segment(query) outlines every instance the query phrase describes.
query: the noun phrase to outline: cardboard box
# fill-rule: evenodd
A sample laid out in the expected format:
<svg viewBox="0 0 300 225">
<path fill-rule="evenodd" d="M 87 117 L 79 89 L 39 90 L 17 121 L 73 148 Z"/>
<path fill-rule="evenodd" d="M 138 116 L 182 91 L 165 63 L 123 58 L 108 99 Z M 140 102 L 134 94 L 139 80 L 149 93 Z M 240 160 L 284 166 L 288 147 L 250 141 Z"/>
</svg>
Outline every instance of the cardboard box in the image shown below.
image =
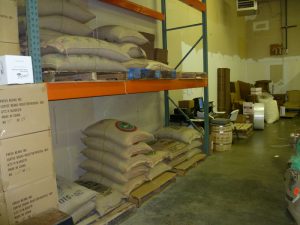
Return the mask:
<svg viewBox="0 0 300 225">
<path fill-rule="evenodd" d="M 191 108 L 189 109 L 194 108 L 194 101 L 192 100 L 181 100 L 183 101 L 178 101 L 179 108 Z"/>
<path fill-rule="evenodd" d="M 147 57 L 147 59 L 154 60 L 154 49 L 155 39 L 155 35 L 153 34 L 148 33 L 144 32 L 139 32 L 147 39 L 148 39 L 149 42 L 145 44 L 140 46 L 145 52 Z"/>
<path fill-rule="evenodd" d="M 18 20 L 17 11 L 17 4 L 16 0 L 1 0 L 0 3 L 0 42 L 12 43 L 16 43 L 15 44 L 19 43 Z"/>
<path fill-rule="evenodd" d="M 19 84 L 34 83 L 32 64 L 31 58 L 32 57 L 28 56 L 3 55 L 5 56 L 0 56 L 0 84 Z"/>
<path fill-rule="evenodd" d="M 154 60 L 164 63 L 164 64 L 168 64 L 168 50 L 166 49 L 155 48 L 154 51 Z"/>
<path fill-rule="evenodd" d="M 56 181 L 54 177 L 52 176 L 39 180 L 34 183 L 9 190 L 9 191 L 0 193 L 0 225 L 12 225 L 17 224 L 35 215 L 50 209 L 58 207 L 58 201 Z"/>
<path fill-rule="evenodd" d="M 47 94 L 47 90 L 45 84 L 32 84 L 30 85 L 22 85 L 0 86 L 0 140 L 3 139 L 22 135 L 41 131 L 50 130 L 50 121 L 48 101 Z"/>
<path fill-rule="evenodd" d="M 0 42 L 0 55 L 20 55 L 20 47 L 18 43 L 10 43 Z"/>
<path fill-rule="evenodd" d="M 243 102 L 243 114 L 246 115 L 252 115 L 254 112 L 254 104 L 251 102 Z"/>
<path fill-rule="evenodd" d="M 0 192 L 9 190 L 35 181 L 55 174 L 54 171 L 54 166 L 52 146 L 51 131 L 44 131 L 36 133 L 0 140 Z"/>
</svg>

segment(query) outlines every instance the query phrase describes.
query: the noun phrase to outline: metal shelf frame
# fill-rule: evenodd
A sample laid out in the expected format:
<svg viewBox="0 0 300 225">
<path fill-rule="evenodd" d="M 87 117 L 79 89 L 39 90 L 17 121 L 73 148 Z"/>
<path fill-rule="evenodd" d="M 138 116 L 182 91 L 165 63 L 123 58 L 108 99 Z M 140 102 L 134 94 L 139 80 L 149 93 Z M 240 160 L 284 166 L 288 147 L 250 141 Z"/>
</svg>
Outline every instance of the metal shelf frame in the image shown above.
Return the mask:
<svg viewBox="0 0 300 225">
<path fill-rule="evenodd" d="M 202 3 L 198 0 L 179 0 L 202 12 L 202 22 L 188 25 L 170 28 L 167 28 L 167 15 L 166 0 L 161 0 L 161 10 L 165 17 L 165 20 L 162 21 L 163 48 L 166 49 L 168 48 L 168 44 L 167 33 L 171 31 L 193 27 L 200 26 L 202 27 L 202 35 L 195 43 L 191 48 L 179 62 L 176 66 L 175 70 L 179 67 L 190 54 L 198 44 L 202 41 L 203 45 L 203 72 L 208 73 L 208 52 L 207 29 L 207 15 L 206 0 L 202 0 Z M 210 149 L 209 132 L 209 109 L 208 104 L 209 106 L 208 86 L 204 86 L 204 131 L 205 129 L 204 136 L 204 150 L 207 155 Z M 169 91 L 165 89 L 164 93 L 165 109 L 165 126 L 169 126 Z"/>
<path fill-rule="evenodd" d="M 109 0 L 103 0 L 103 2 L 117 6 L 158 20 L 162 21 L 163 48 L 167 50 L 167 32 L 191 27 L 202 26 L 202 35 L 177 65 L 176 70 L 189 55 L 196 46 L 202 41 L 203 43 L 203 72 L 208 73 L 208 54 L 207 31 L 207 17 L 206 0 L 179 0 L 182 2 L 194 8 L 194 9 L 202 12 L 202 22 L 190 25 L 168 28 L 166 23 L 167 17 L 166 0 L 161 0 L 161 13 L 155 11 L 126 0 L 121 1 Z M 31 55 L 32 59 L 34 75 L 34 81 L 37 83 L 42 82 L 41 56 L 40 51 L 39 17 L 38 12 L 38 0 L 26 0 L 27 24 L 27 29 L 29 49 L 29 54 Z M 204 85 L 204 116 L 205 114 L 204 123 L 205 127 L 204 138 L 204 150 L 207 155 L 210 147 L 209 136 L 209 125 L 208 106 L 209 102 L 208 91 L 208 85 Z M 168 90 L 164 90 L 165 114 L 165 125 L 169 126 L 169 94 Z M 123 2 L 125 4 L 119 4 Z"/>
</svg>

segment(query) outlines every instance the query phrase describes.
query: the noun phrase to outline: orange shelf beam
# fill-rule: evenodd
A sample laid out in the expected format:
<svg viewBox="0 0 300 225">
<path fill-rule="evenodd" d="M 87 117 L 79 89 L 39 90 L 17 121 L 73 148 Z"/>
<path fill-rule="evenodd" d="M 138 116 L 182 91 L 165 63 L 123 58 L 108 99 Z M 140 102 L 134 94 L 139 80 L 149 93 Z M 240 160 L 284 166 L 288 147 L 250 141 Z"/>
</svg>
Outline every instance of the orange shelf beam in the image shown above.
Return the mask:
<svg viewBox="0 0 300 225">
<path fill-rule="evenodd" d="M 125 82 L 58 82 L 54 83 L 47 83 L 48 95 L 48 100 L 57 100 L 70 99 L 83 98 L 101 96 L 117 95 L 121 94 L 125 94 Z"/>
<path fill-rule="evenodd" d="M 48 100 L 52 101 L 56 100 L 71 99 L 92 97 L 116 95 L 129 94 L 151 92 L 157 92 L 167 90 L 171 90 L 191 88 L 204 87 L 208 85 L 208 79 L 201 79 L 197 80 L 191 79 L 187 79 L 185 80 L 140 80 L 126 81 L 104 82 L 95 81 L 93 82 L 65 82 L 47 83 L 48 95 Z"/>
<path fill-rule="evenodd" d="M 207 79 L 199 80 L 193 80 L 195 79 L 189 80 L 185 80 L 181 79 L 183 80 L 139 80 L 127 81 L 127 93 L 138 93 L 151 92 L 155 92 L 167 90 L 172 90 L 181 89 L 192 88 L 203 87 L 207 86 Z"/>
<path fill-rule="evenodd" d="M 97 0 L 99 1 L 107 3 L 118 7 L 132 11 L 158 20 L 164 20 L 165 18 L 164 14 L 149 8 L 143 6 L 127 0 Z"/>
<path fill-rule="evenodd" d="M 182 2 L 202 12 L 205 12 L 206 10 L 206 4 L 203 3 L 199 0 L 179 0 Z"/>
</svg>

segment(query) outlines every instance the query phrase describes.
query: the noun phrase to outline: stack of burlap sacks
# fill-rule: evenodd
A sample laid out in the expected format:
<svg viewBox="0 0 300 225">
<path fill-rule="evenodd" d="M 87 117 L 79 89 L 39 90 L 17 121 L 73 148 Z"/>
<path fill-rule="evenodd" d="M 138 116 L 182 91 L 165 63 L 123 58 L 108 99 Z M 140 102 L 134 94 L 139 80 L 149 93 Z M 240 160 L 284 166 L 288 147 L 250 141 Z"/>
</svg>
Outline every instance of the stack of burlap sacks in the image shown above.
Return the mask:
<svg viewBox="0 0 300 225">
<path fill-rule="evenodd" d="M 161 151 L 167 153 L 166 158 L 163 163 L 169 167 L 169 168 L 173 168 L 187 160 L 192 159 L 190 158 L 197 157 L 202 152 L 201 148 L 202 144 L 202 136 L 203 134 L 196 130 L 192 128 L 175 126 L 171 127 L 161 128 L 155 135 L 157 138 L 157 142 L 150 146 L 156 151 Z"/>
<path fill-rule="evenodd" d="M 153 135 L 137 128 L 137 127 L 126 122 L 110 119 L 105 119 L 86 128 L 83 132 L 86 136 L 82 139 L 87 148 L 81 152 L 88 158 L 80 164 L 80 167 L 88 172 L 79 179 L 83 181 L 91 181 L 103 184 L 113 189 L 118 191 L 128 197 L 131 191 L 145 182 L 154 178 L 165 171 L 157 170 L 157 168 L 160 162 L 164 160 L 166 154 L 163 152 L 154 152 L 152 148 L 147 144 L 145 142 L 153 141 L 154 137 Z"/>
<path fill-rule="evenodd" d="M 161 63 L 146 60 L 146 53 L 138 46 L 149 42 L 140 32 L 121 26 L 111 25 L 102 26 L 95 29 L 91 28 L 86 24 L 97 16 L 90 12 L 86 4 L 79 3 L 75 0 L 39 0 L 38 4 L 39 8 L 39 12 L 42 61 L 42 67 L 45 69 L 55 70 L 59 72 L 121 72 L 133 67 L 166 70 L 171 70 L 171 68 Z M 19 15 L 22 16 L 19 23 L 19 28 L 22 40 L 26 42 L 25 0 L 20 0 L 18 5 Z"/>
</svg>

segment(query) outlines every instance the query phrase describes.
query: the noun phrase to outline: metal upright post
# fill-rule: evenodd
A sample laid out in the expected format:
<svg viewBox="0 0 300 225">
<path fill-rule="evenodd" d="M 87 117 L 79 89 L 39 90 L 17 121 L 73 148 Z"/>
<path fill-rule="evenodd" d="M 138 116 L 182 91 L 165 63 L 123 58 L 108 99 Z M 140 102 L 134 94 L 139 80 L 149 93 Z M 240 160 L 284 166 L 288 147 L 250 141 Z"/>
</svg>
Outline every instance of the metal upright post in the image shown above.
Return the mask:
<svg viewBox="0 0 300 225">
<path fill-rule="evenodd" d="M 163 49 L 167 49 L 167 35 L 166 18 L 166 2 L 165 0 L 161 0 L 161 11 L 164 15 L 165 17 L 163 21 L 162 19 L 162 35 Z M 164 97 L 165 115 L 165 126 L 169 126 L 169 92 L 170 91 L 166 90 L 164 92 Z"/>
<path fill-rule="evenodd" d="M 26 0 L 26 8 L 27 30 L 27 38 L 29 51 L 29 55 L 32 57 L 32 61 L 34 77 L 34 81 L 35 83 L 42 82 L 42 73 L 41 64 L 40 43 L 39 26 L 38 5 L 38 1 L 36 0 Z"/>
<path fill-rule="evenodd" d="M 204 126 L 205 130 L 204 135 L 204 150 L 207 155 L 209 152 L 210 147 L 209 132 L 209 98 L 208 87 L 204 87 Z M 207 73 L 208 75 L 208 51 L 207 32 L 207 7 L 206 0 L 202 0 L 203 3 L 206 4 L 206 8 L 205 12 L 202 12 L 202 21 L 203 27 L 202 25 L 203 39 L 203 71 Z"/>
</svg>

